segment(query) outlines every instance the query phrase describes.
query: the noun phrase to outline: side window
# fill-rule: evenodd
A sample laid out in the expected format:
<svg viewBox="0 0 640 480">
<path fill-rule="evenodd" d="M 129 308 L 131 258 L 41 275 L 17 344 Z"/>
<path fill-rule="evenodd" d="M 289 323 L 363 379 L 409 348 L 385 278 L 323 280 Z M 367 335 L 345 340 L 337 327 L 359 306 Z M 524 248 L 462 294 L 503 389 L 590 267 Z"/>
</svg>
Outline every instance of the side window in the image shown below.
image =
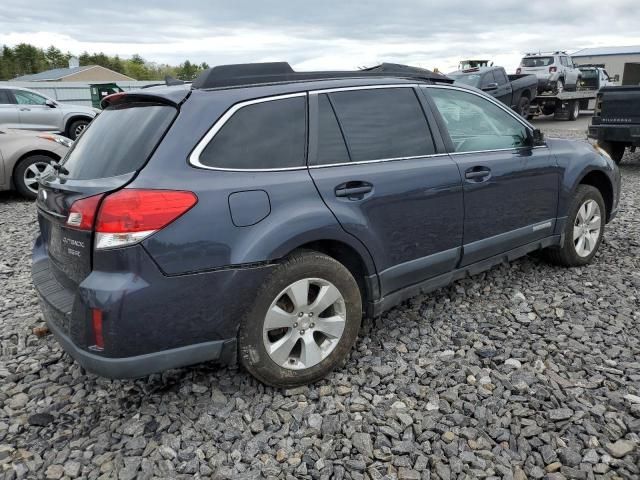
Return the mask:
<svg viewBox="0 0 640 480">
<path fill-rule="evenodd" d="M 564 66 L 568 66 L 566 57 L 560 57 L 560 63 Z"/>
<path fill-rule="evenodd" d="M 489 84 L 493 83 L 497 83 L 493 73 L 494 72 L 490 71 L 484 74 L 480 88 L 484 88 L 488 86 Z"/>
<path fill-rule="evenodd" d="M 428 88 L 429 93 L 433 99 L 446 124 L 456 152 L 469 152 L 517 148 L 527 146 L 528 134 L 526 127 L 512 116 L 490 101 L 477 95 L 457 90 L 440 88 Z"/>
<path fill-rule="evenodd" d="M 508 83 L 508 79 L 504 71 L 502 70 L 496 70 L 493 72 L 497 82 L 499 85 L 503 85 L 507 83 Z"/>
<path fill-rule="evenodd" d="M 0 104 L 14 104 L 13 98 L 11 96 L 9 91 L 7 90 L 0 89 Z"/>
<path fill-rule="evenodd" d="M 571 67 L 572 69 L 574 66 L 573 62 L 571 58 L 572 57 L 564 57 L 566 58 L 566 62 L 567 66 Z"/>
<path fill-rule="evenodd" d="M 13 93 L 18 104 L 31 105 L 44 105 L 46 101 L 46 98 L 32 92 L 20 90 L 13 90 Z"/>
<path fill-rule="evenodd" d="M 216 134 L 200 155 L 200 162 L 204 165 L 221 168 L 240 169 L 272 169 L 304 166 L 306 162 L 306 97 L 297 97 L 271 100 L 241 107 L 223 126 Z"/>
<path fill-rule="evenodd" d="M 352 161 L 360 161 L 421 156 L 435 153 L 434 143 L 423 111 L 413 88 L 386 88 L 345 91 L 328 94 L 342 129 Z"/>
<path fill-rule="evenodd" d="M 326 94 L 321 94 L 318 98 L 319 105 L 318 116 L 318 145 L 317 164 L 323 165 L 350 162 L 349 154 L 332 106 Z"/>
</svg>

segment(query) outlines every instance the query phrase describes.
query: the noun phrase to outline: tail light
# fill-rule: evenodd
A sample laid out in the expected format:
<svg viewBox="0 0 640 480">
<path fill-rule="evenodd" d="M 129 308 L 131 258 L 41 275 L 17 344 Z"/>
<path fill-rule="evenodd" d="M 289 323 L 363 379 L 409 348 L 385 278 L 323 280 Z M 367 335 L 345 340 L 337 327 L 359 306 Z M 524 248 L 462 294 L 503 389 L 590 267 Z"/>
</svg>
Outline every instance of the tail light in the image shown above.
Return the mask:
<svg viewBox="0 0 640 480">
<path fill-rule="evenodd" d="M 197 197 L 193 192 L 165 190 L 124 189 L 110 195 L 98 195 L 79 200 L 73 204 L 66 222 L 69 227 L 90 231 L 95 229 L 96 234 L 95 249 L 102 249 L 120 247 L 134 244 L 139 242 L 167 226 L 185 213 L 197 203 Z"/>
<path fill-rule="evenodd" d="M 516 74 L 521 74 L 521 70 L 522 72 L 521 68 L 517 68 L 516 70 Z"/>
<path fill-rule="evenodd" d="M 94 345 L 90 349 L 98 351 L 104 351 L 103 319 L 102 310 L 97 309 L 92 309 L 92 321 L 94 340 Z"/>
<path fill-rule="evenodd" d="M 555 73 L 557 71 L 557 67 L 553 66 L 552 66 L 550 67 L 549 68 L 549 73 Z"/>
<path fill-rule="evenodd" d="M 102 194 L 92 196 L 77 201 L 72 204 L 66 223 L 67 226 L 78 230 L 92 231 L 95 219 L 95 218 L 99 204 L 104 195 Z"/>
<path fill-rule="evenodd" d="M 123 189 L 105 198 L 100 207 L 95 227 L 96 235 L 96 249 L 114 248 L 133 244 L 139 242 L 170 224 L 189 210 L 198 202 L 195 193 L 184 191 Z"/>
</svg>

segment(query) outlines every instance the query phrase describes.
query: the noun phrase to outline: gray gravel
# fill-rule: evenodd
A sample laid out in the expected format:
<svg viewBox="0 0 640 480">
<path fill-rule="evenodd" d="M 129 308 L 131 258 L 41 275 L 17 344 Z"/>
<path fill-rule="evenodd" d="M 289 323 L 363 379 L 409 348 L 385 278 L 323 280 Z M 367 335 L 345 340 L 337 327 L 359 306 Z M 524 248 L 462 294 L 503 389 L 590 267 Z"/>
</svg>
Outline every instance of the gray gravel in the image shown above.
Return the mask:
<svg viewBox="0 0 640 480">
<path fill-rule="evenodd" d="M 31 242 L 36 230 L 34 206 L 10 194 L 0 194 L 0 355 L 0 475 L 9 478 L 200 478 L 445 479 L 466 478 L 548 479 L 636 478 L 640 477 L 640 254 L 640 155 L 629 155 L 622 167 L 624 182 L 620 216 L 608 227 L 601 251 L 591 266 L 570 270 L 546 265 L 537 254 L 410 301 L 387 313 L 378 327 L 367 325 L 345 367 L 314 386 L 280 391 L 260 385 L 243 371 L 209 365 L 172 371 L 135 381 L 109 381 L 86 373 L 63 353 L 51 336 L 37 337 L 32 329 L 43 325 L 29 276 Z M 545 130 L 552 135 L 568 135 L 553 123 Z"/>
</svg>

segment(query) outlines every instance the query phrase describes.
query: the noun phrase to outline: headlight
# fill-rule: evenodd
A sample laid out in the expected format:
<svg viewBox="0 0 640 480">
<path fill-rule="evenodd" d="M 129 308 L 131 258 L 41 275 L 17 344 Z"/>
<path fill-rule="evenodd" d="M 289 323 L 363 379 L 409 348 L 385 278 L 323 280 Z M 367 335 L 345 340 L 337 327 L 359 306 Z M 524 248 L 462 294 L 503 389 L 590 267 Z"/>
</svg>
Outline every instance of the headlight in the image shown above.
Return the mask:
<svg viewBox="0 0 640 480">
<path fill-rule="evenodd" d="M 73 145 L 73 141 L 65 137 L 59 135 L 49 134 L 45 134 L 41 135 L 38 135 L 38 137 L 47 140 L 52 141 L 59 144 L 69 148 Z"/>
</svg>

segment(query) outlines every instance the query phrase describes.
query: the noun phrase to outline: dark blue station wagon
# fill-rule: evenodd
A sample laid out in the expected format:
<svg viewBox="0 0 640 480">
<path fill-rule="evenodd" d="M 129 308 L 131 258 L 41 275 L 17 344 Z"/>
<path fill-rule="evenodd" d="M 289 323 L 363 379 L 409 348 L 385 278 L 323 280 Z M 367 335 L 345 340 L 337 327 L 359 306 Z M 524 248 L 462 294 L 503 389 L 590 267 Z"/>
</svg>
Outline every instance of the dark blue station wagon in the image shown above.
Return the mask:
<svg viewBox="0 0 640 480">
<path fill-rule="evenodd" d="M 262 382 L 280 387 L 315 382 L 346 358 L 356 340 L 363 316 L 376 316 L 409 297 L 436 289 L 464 276 L 543 248 L 551 261 L 567 266 L 586 265 L 598 251 L 605 225 L 616 216 L 620 187 L 619 170 L 606 153 L 582 141 L 544 139 L 529 123 L 479 90 L 453 86 L 447 77 L 387 64 L 367 72 L 294 72 L 286 63 L 221 66 L 208 70 L 191 85 L 163 86 L 109 96 L 103 109 L 53 173 L 41 179 L 37 203 L 40 231 L 33 250 L 33 278 L 48 324 L 63 348 L 88 370 L 111 378 L 131 377 L 210 360 L 237 361 Z"/>
</svg>

